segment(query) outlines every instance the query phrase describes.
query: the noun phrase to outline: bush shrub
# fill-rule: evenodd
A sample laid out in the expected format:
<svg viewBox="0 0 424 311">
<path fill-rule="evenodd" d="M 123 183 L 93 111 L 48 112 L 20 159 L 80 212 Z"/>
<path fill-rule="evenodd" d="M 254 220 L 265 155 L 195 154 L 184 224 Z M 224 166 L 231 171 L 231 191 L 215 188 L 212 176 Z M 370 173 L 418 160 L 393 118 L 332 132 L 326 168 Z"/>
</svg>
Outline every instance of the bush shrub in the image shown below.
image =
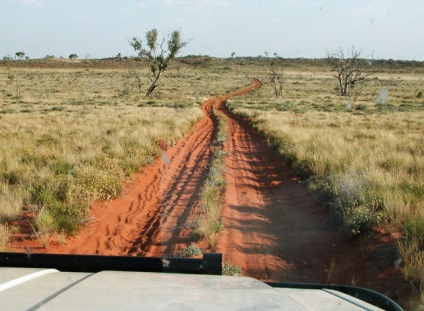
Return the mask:
<svg viewBox="0 0 424 311">
<path fill-rule="evenodd" d="M 343 216 L 344 223 L 347 229 L 348 234 L 351 236 L 355 236 L 365 231 L 369 231 L 372 227 L 381 223 L 383 218 L 382 214 L 371 210 L 367 207 L 363 206 L 357 206 L 357 207 L 344 211 Z"/>
<path fill-rule="evenodd" d="M 202 250 L 195 245 L 196 244 L 192 244 L 184 248 L 184 249 L 181 255 L 183 257 L 192 257 L 197 256 L 201 254 L 202 254 Z"/>
<path fill-rule="evenodd" d="M 232 265 L 229 261 L 226 261 L 222 268 L 222 275 L 229 276 L 241 276 L 243 275 L 241 267 L 239 266 Z"/>
</svg>

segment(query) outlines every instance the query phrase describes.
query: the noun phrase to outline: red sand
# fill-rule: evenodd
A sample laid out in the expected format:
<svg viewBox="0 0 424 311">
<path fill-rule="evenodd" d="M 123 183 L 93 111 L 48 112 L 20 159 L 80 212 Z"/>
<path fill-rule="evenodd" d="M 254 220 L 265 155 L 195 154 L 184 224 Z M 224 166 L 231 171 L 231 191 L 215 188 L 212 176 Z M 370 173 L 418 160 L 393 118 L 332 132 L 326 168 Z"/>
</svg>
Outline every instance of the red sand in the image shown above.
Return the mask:
<svg viewBox="0 0 424 311">
<path fill-rule="evenodd" d="M 353 239 L 347 238 L 340 228 L 331 224 L 325 206 L 316 203 L 303 184 L 298 181 L 279 156 L 247 122 L 229 111 L 226 106 L 226 100 L 231 97 L 244 94 L 258 88 L 262 84 L 255 79 L 252 85 L 237 92 L 211 99 L 203 104 L 204 118 L 196 124 L 188 135 L 167 151 L 151 166 L 145 168 L 135 175 L 131 184 L 126 186 L 125 194 L 120 198 L 110 201 L 95 203 L 90 210 L 93 220 L 77 236 L 66 239 L 66 245 L 53 241 L 45 248 L 29 234 L 31 228 L 22 228 L 21 233 L 16 235 L 11 245 L 15 251 L 29 251 L 33 252 L 144 256 L 168 256 L 180 253 L 183 248 L 190 244 L 188 223 L 200 213 L 200 195 L 212 155 L 214 140 L 218 123 L 212 105 L 228 116 L 229 139 L 224 148 L 228 151 L 226 179 L 229 183 L 226 189 L 222 217 L 225 229 L 212 251 L 223 252 L 224 260 L 241 266 L 245 275 L 264 280 L 327 283 L 355 285 L 376 290 L 392 298 L 406 308 L 417 300 L 417 294 L 394 266 L 397 255 L 394 236 L 383 232 L 376 232 Z"/>
</svg>

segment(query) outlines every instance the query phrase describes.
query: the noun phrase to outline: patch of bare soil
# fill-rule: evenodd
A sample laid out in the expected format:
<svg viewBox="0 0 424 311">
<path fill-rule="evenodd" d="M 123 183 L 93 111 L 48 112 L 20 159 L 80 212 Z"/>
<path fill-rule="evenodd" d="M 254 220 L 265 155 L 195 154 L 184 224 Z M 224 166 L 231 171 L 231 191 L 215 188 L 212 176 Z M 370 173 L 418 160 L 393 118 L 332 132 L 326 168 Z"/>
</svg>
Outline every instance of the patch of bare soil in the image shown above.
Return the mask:
<svg viewBox="0 0 424 311">
<path fill-rule="evenodd" d="M 407 309 L 411 309 L 418 300 L 418 294 L 409 283 L 405 282 L 395 264 L 398 257 L 395 245 L 395 237 L 383 232 L 374 232 L 368 235 L 352 239 L 346 237 L 341 227 L 330 224 L 328 213 L 324 205 L 318 204 L 308 192 L 304 184 L 300 183 L 275 150 L 268 146 L 265 139 L 252 129 L 248 122 L 230 112 L 226 106 L 226 100 L 231 97 L 241 95 L 260 87 L 260 82 L 256 79 L 251 86 L 227 95 L 213 98 L 203 104 L 204 118 L 196 124 L 188 135 L 163 153 L 160 159 L 134 176 L 133 182 L 126 186 L 125 194 L 120 198 L 111 201 L 95 203 L 91 208 L 92 221 L 76 236 L 68 239 L 61 244 L 54 240 L 45 248 L 27 232 L 29 228 L 22 227 L 22 231 L 12 243 L 12 248 L 18 251 L 57 253 L 145 256 L 171 256 L 180 253 L 190 242 L 188 224 L 200 214 L 200 197 L 212 155 L 218 123 L 213 111 L 213 105 L 228 117 L 229 141 L 224 145 L 229 154 L 226 160 L 228 185 L 226 189 L 222 217 L 225 229 L 212 251 L 222 252 L 225 260 L 241 266 L 245 275 L 263 280 L 354 285 L 373 289 L 390 297 Z"/>
</svg>

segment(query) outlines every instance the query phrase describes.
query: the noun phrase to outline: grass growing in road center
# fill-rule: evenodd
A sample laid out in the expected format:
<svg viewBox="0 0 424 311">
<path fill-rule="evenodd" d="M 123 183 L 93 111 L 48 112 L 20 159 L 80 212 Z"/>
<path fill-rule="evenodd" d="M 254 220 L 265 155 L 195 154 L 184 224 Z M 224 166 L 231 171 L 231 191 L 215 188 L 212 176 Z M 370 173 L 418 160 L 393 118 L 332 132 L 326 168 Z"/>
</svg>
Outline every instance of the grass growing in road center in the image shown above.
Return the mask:
<svg viewBox="0 0 424 311">
<path fill-rule="evenodd" d="M 228 153 L 223 150 L 223 143 L 228 139 L 226 127 L 227 125 L 227 120 L 225 115 L 213 109 L 219 120 L 219 125 L 216 140 L 216 145 L 211 163 L 209 169 L 208 177 L 205 184 L 201 198 L 202 204 L 203 217 L 199 221 L 198 225 L 194 230 L 195 235 L 206 239 L 210 247 L 214 246 L 216 242 L 217 233 L 223 230 L 223 224 L 221 220 L 221 211 L 222 207 L 223 191 L 227 183 L 226 182 L 224 175 L 226 167 L 225 162 L 225 157 Z"/>
</svg>

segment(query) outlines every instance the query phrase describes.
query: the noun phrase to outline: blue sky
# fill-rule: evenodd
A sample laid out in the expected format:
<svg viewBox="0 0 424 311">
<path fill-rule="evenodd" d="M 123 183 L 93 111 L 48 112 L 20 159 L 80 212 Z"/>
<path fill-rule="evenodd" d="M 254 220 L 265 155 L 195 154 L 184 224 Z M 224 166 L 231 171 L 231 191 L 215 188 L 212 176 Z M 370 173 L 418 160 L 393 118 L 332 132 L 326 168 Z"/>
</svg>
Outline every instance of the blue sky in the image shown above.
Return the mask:
<svg viewBox="0 0 424 311">
<path fill-rule="evenodd" d="M 191 39 L 189 44 L 180 54 L 208 55 L 228 58 L 233 51 L 239 56 L 254 56 L 277 53 L 283 57 L 295 57 L 316 58 L 325 57 L 326 51 L 353 46 L 364 49 L 366 55 L 376 58 L 417 60 L 424 61 L 424 0 L 418 0 L 333 0 L 311 1 L 299 0 L 84 0 L 0 0 L 0 57 L 23 51 L 33 59 L 50 55 L 67 57 L 74 52 L 81 58 L 88 56 L 93 58 L 110 57 L 119 53 L 129 56 L 135 54 L 128 42 L 134 35 L 142 38 L 147 30 L 155 28 L 166 34 L 175 29 L 180 29 L 184 39 Z"/>
</svg>

